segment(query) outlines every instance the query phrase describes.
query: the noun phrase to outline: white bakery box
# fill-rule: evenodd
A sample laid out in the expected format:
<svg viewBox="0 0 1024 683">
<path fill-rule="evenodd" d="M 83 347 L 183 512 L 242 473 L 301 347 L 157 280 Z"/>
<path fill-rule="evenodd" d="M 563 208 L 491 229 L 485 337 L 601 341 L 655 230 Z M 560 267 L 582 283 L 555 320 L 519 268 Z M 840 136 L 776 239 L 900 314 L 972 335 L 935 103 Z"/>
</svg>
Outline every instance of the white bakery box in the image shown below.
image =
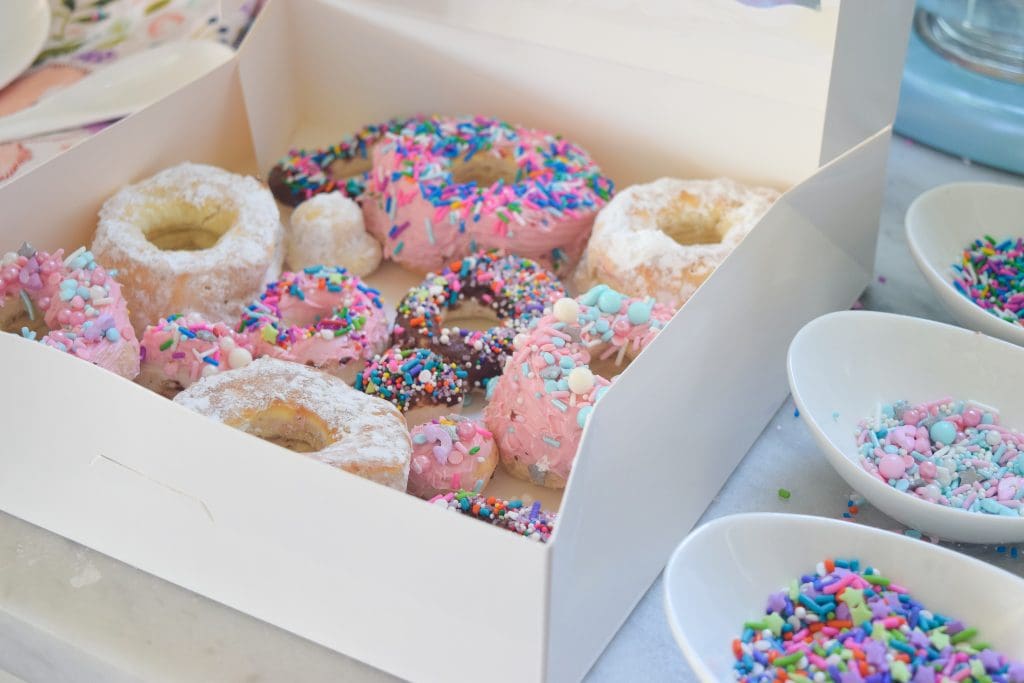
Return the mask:
<svg viewBox="0 0 1024 683">
<path fill-rule="evenodd" d="M 807 320 L 854 303 L 871 276 L 890 134 L 912 5 L 909 0 L 802 0 L 795 3 L 712 0 L 520 0 L 274 0 L 263 12 L 235 60 L 0 189 L 0 253 L 28 240 L 41 249 L 89 244 L 100 204 L 120 187 L 187 159 L 263 175 L 292 146 L 328 144 L 365 123 L 418 112 L 481 113 L 563 133 L 587 148 L 620 188 L 661 177 L 729 177 L 786 190 L 768 214 L 603 398 L 588 423 L 551 542 L 537 543 L 342 472 L 208 420 L 111 373 L 12 334 L 0 335 L 0 509 L 198 593 L 404 678 L 431 682 L 460 674 L 499 680 L 577 680 L 584 675 L 785 398 L 784 354 L 791 337 Z M 412 280 L 390 269 L 370 280 L 395 292 Z"/>
</svg>

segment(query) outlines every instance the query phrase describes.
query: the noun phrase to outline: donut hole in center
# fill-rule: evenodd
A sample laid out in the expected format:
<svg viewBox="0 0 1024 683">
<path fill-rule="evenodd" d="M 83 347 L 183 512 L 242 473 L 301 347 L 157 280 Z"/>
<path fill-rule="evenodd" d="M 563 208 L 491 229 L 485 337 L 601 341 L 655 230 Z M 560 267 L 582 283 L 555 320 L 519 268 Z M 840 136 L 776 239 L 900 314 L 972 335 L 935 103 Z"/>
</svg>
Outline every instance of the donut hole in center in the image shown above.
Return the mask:
<svg viewBox="0 0 1024 683">
<path fill-rule="evenodd" d="M 0 332 L 11 333 L 21 335 L 24 328 L 36 333 L 37 340 L 46 335 L 49 331 L 44 319 L 44 315 L 42 311 L 29 302 L 27 307 L 23 296 L 11 297 L 6 304 L 0 309 Z M 31 313 L 28 307 L 31 306 Z"/>
<path fill-rule="evenodd" d="M 684 246 L 714 244 L 720 244 L 729 228 L 728 222 L 723 220 L 723 212 L 719 207 L 706 205 L 702 207 L 698 197 L 682 191 L 672 203 L 657 215 L 657 228 L 677 243 Z"/>
<path fill-rule="evenodd" d="M 240 429 L 259 438 L 297 453 L 310 453 L 322 450 L 332 443 L 330 431 L 321 417 L 305 408 L 275 403 L 269 407 L 250 416 L 244 424 L 238 425 Z"/>
<path fill-rule="evenodd" d="M 447 310 L 443 316 L 442 327 L 451 329 L 456 327 L 463 330 L 480 331 L 486 331 L 496 327 L 500 327 L 504 324 L 493 309 L 474 300 L 466 300 L 461 302 L 456 306 Z"/>
<path fill-rule="evenodd" d="M 454 184 L 464 184 L 475 183 L 478 188 L 489 188 L 500 180 L 509 185 L 516 183 L 517 166 L 513 159 L 485 154 L 476 154 L 467 161 L 461 157 L 452 160 L 450 167 L 452 178 Z"/>
<path fill-rule="evenodd" d="M 369 158 L 358 157 L 336 159 L 326 166 L 325 170 L 328 176 L 338 182 L 365 175 L 372 169 L 372 164 Z"/>
<path fill-rule="evenodd" d="M 231 208 L 208 202 L 198 205 L 181 203 L 161 205 L 142 229 L 144 235 L 148 241 L 162 251 L 199 251 L 208 249 L 216 245 L 221 237 L 230 229 L 237 219 L 237 211 Z"/>
</svg>

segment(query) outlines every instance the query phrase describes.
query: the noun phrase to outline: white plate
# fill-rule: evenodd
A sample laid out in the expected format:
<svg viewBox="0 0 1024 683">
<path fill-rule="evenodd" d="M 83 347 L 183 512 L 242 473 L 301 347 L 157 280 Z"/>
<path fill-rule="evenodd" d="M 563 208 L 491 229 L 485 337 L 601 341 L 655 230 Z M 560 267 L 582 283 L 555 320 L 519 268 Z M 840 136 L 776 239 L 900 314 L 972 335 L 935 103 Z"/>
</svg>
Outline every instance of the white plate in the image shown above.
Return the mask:
<svg viewBox="0 0 1024 683">
<path fill-rule="evenodd" d="M 915 261 L 930 285 L 953 317 L 963 325 L 1024 346 L 1024 327 L 1007 322 L 977 306 L 952 285 L 952 264 L 959 262 L 963 249 L 974 240 L 988 233 L 997 240 L 1024 236 L 1024 188 L 994 183 L 954 183 L 938 187 L 922 194 L 909 207 L 905 219 L 908 244 Z"/>
<path fill-rule="evenodd" d="M 0 88 L 4 87 L 30 66 L 44 45 L 50 29 L 51 12 L 48 0 L 1 0 L 0 5 Z"/>
<path fill-rule="evenodd" d="M 763 615 L 767 596 L 786 587 L 793 578 L 813 571 L 816 564 L 826 558 L 858 559 L 909 589 L 911 595 L 927 607 L 980 629 L 980 637 L 1011 658 L 1024 659 L 1024 580 L 981 561 L 929 543 L 850 522 L 798 515 L 760 513 L 726 516 L 702 526 L 685 539 L 674 552 L 664 572 L 665 606 L 674 637 L 700 680 L 708 682 L 734 681 L 731 641 L 741 633 L 743 622 Z"/>
<path fill-rule="evenodd" d="M 873 505 L 907 526 L 944 539 L 975 543 L 1024 542 L 1024 519 L 969 512 L 931 503 L 890 487 L 861 468 L 855 437 L 858 421 L 874 413 L 878 404 L 904 399 L 914 403 L 949 397 L 976 400 L 999 410 L 1003 426 L 1024 429 L 1024 400 L 1020 380 L 1024 359 L 1023 348 L 962 328 L 910 317 L 866 311 L 846 311 L 823 316 L 806 325 L 793 339 L 788 354 L 789 386 L 801 414 L 823 452 L 840 475 Z"/>
</svg>

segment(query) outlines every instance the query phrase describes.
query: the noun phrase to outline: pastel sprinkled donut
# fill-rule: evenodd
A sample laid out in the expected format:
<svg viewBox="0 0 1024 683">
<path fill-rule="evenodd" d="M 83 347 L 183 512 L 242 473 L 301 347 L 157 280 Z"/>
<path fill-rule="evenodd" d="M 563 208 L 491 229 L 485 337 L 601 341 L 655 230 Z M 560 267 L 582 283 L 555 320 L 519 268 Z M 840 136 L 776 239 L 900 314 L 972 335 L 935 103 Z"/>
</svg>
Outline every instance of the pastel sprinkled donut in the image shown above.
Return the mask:
<svg viewBox="0 0 1024 683">
<path fill-rule="evenodd" d="M 439 495 L 430 500 L 432 504 L 482 520 L 538 542 L 547 542 L 553 532 L 557 514 L 543 511 L 538 500 L 527 506 L 521 499 L 502 499 L 464 490 Z"/>
<path fill-rule="evenodd" d="M 372 396 L 377 396 L 394 404 L 405 416 L 411 427 L 440 417 L 461 407 L 464 395 L 468 390 L 466 383 L 467 373 L 426 348 L 406 349 L 394 346 L 372 360 L 356 377 L 355 387 Z"/>
<path fill-rule="evenodd" d="M 50 254 L 25 244 L 16 252 L 9 252 L 0 257 L 0 331 L 16 333 L 30 339 L 38 338 L 44 344 L 96 364 L 128 379 L 134 378 L 139 373 L 139 345 L 129 319 L 127 304 L 112 272 L 97 264 L 92 253 L 81 247 L 65 258 L 62 248 Z"/>
<path fill-rule="evenodd" d="M 481 488 L 489 481 L 498 463 L 498 456 L 492 435 L 474 420 L 458 415 L 448 415 L 414 427 L 411 431 L 413 448 L 407 492 L 426 499 L 451 491 L 457 491 L 468 484 Z"/>
<path fill-rule="evenodd" d="M 561 283 L 538 263 L 516 256 L 504 255 L 498 250 L 474 254 L 453 262 L 438 275 L 429 274 L 421 285 L 411 290 L 399 304 L 393 334 L 394 343 L 407 347 L 420 346 L 430 348 L 468 373 L 467 380 L 471 387 L 481 386 L 483 381 L 500 373 L 507 355 L 511 353 L 513 336 L 565 293 Z M 498 325 L 483 331 L 458 326 L 458 316 L 496 318 Z"/>
<path fill-rule="evenodd" d="M 409 435 L 402 415 L 389 403 L 358 392 L 336 377 L 298 364 L 264 357 L 243 367 L 203 378 L 176 396 L 175 402 L 208 417 L 337 468 L 402 491 L 406 489 L 411 449 Z"/>
<path fill-rule="evenodd" d="M 482 249 L 498 248 L 538 261 L 557 274 L 569 274 L 582 252 L 596 213 L 612 194 L 612 184 L 581 148 L 549 132 L 519 127 L 485 117 L 437 118 L 415 120 L 396 133 L 388 133 L 372 150 L 373 169 L 363 204 L 367 229 L 383 243 L 385 256 L 416 272 L 439 272 L 447 262 Z"/>
<path fill-rule="evenodd" d="M 184 316 L 177 314 L 164 317 L 155 325 L 147 326 L 140 344 L 141 370 L 135 382 L 169 398 L 200 379 L 226 370 L 244 367 L 252 361 L 254 346 L 246 336 L 238 334 L 223 322 L 211 323 L 198 314 L 192 313 Z"/>
<path fill-rule="evenodd" d="M 552 313 L 534 321 L 529 331 L 517 337 L 514 352 L 507 363 L 505 373 L 489 383 L 490 402 L 485 409 L 485 422 L 498 444 L 503 466 L 513 475 L 545 487 L 564 488 L 577 450 L 584 426 L 595 404 L 611 384 L 610 380 L 593 371 L 591 364 L 601 359 L 621 365 L 624 359 L 635 357 L 671 318 L 672 309 L 649 300 L 632 299 L 601 285 L 577 300 L 564 298 L 555 303 Z"/>
<path fill-rule="evenodd" d="M 351 383 L 367 361 L 386 348 L 388 343 L 388 325 L 378 291 L 340 267 L 313 266 L 298 272 L 284 272 L 280 279 L 269 284 L 259 299 L 248 306 L 239 329 L 249 334 L 256 347 L 256 353 L 317 367 Z"/>
<path fill-rule="evenodd" d="M 237 175 L 215 167 L 200 164 L 182 163 L 137 184 L 125 187 L 103 204 L 92 248 L 101 264 L 117 269 L 132 311 L 132 321 L 138 334 L 170 311 L 197 312 L 210 320 L 235 320 L 247 303 L 257 296 L 266 280 L 275 278 L 281 267 L 283 231 L 276 203 L 268 190 L 254 178 Z"/>
<path fill-rule="evenodd" d="M 335 144 L 321 149 L 293 149 L 271 169 L 268 175 L 268 185 L 278 201 L 290 206 L 296 206 L 317 194 L 338 191 L 350 198 L 356 199 L 362 195 L 370 169 L 369 150 L 385 133 L 400 130 L 410 119 L 395 119 L 384 123 L 368 125 Z"/>
<path fill-rule="evenodd" d="M 744 238 L 768 210 L 780 194 L 775 190 L 761 187 L 747 187 L 727 178 L 712 180 L 686 180 L 663 178 L 648 184 L 631 186 L 618 193 L 599 214 L 582 260 L 575 274 L 574 285 L 581 291 L 601 283 L 633 296 L 652 297 L 662 303 L 681 306 Z"/>
</svg>

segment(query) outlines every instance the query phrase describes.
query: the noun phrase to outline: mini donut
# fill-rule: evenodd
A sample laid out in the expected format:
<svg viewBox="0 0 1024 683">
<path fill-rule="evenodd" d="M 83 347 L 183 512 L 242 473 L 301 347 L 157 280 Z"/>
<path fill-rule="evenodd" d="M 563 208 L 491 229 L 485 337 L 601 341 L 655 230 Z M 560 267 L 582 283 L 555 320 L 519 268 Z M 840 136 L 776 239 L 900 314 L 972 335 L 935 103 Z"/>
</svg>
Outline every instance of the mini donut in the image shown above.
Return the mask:
<svg viewBox="0 0 1024 683">
<path fill-rule="evenodd" d="M 426 499 L 471 485 L 481 488 L 490 480 L 498 462 L 498 454 L 491 433 L 472 419 L 458 415 L 448 415 L 414 427 L 411 431 L 413 447 L 407 492 Z"/>
<path fill-rule="evenodd" d="M 258 295 L 264 283 L 279 272 L 283 232 L 276 204 L 268 190 L 253 178 L 236 175 L 212 166 L 186 163 L 165 170 L 140 183 L 125 187 L 103 204 L 92 248 L 100 262 L 119 271 L 133 315 L 133 323 L 138 334 L 169 311 L 197 312 L 210 320 L 236 320 L 246 304 Z"/>
<path fill-rule="evenodd" d="M 506 365 L 505 372 L 488 385 L 489 402 L 484 411 L 485 422 L 498 444 L 502 465 L 512 475 L 549 488 L 564 488 L 577 450 L 584 426 L 595 404 L 611 384 L 609 379 L 593 371 L 592 364 L 601 359 L 616 361 L 620 367 L 624 359 L 635 357 L 669 321 L 674 310 L 650 300 L 632 299 L 601 285 L 577 300 L 564 298 L 554 304 L 552 313 L 535 320 L 529 331 L 517 337 L 514 352 Z"/>
<path fill-rule="evenodd" d="M 271 169 L 268 175 L 268 185 L 277 200 L 289 206 L 296 206 L 319 193 L 339 192 L 354 200 L 362 195 L 370 169 L 369 152 L 373 145 L 386 133 L 401 130 L 411 119 L 394 119 L 385 123 L 368 125 L 336 144 L 320 149 L 293 149 Z"/>
<path fill-rule="evenodd" d="M 680 307 L 752 229 L 780 195 L 776 190 L 760 187 L 747 187 L 727 178 L 712 180 L 686 180 L 663 178 L 648 184 L 631 186 L 619 193 L 601 210 L 594 224 L 594 230 L 574 279 L 577 290 L 581 291 L 602 283 L 633 296 L 654 298 L 659 302 Z"/>
<path fill-rule="evenodd" d="M 129 320 L 128 307 L 113 272 L 97 264 L 92 253 L 81 247 L 66 257 L 62 249 L 49 253 L 37 250 L 26 243 L 16 252 L 9 252 L 0 257 L 0 331 L 17 333 L 31 340 L 38 338 L 43 344 L 71 354 L 130 379 L 139 374 L 139 344 Z"/>
<path fill-rule="evenodd" d="M 384 256 L 415 272 L 438 272 L 449 261 L 483 249 L 498 248 L 538 261 L 557 275 L 570 273 L 582 252 L 596 214 L 612 194 L 612 185 L 583 149 L 551 133 L 519 127 L 484 117 L 437 118 L 412 121 L 399 132 L 386 134 L 372 150 L 373 171 L 363 201 L 367 229 L 384 244 Z"/>
<path fill-rule="evenodd" d="M 355 384 L 356 389 L 391 402 L 404 414 L 411 427 L 440 417 L 461 407 L 462 401 L 468 389 L 466 382 L 467 373 L 429 350 L 421 348 L 411 349 L 394 346 L 376 357 L 357 376 Z"/>
<path fill-rule="evenodd" d="M 342 266 L 355 275 L 364 277 L 377 269 L 381 261 L 382 255 L 380 244 L 366 232 L 361 209 L 354 201 L 337 192 L 319 194 L 299 205 L 292 214 L 290 221 L 291 227 L 287 236 L 287 261 L 290 269 L 297 270 L 324 263 Z"/>
<path fill-rule="evenodd" d="M 276 358 L 306 364 L 328 372 L 351 384 L 365 363 L 387 347 L 389 334 L 387 319 L 377 290 L 370 287 L 341 267 L 311 266 L 299 272 L 284 272 L 277 281 L 268 284 L 262 295 L 246 309 L 239 329 L 247 334 L 254 344 L 257 356 L 269 355 Z"/>
<path fill-rule="evenodd" d="M 393 343 L 409 347 L 421 346 L 429 348 L 466 371 L 469 387 L 480 387 L 483 381 L 500 373 L 507 355 L 511 353 L 513 336 L 565 293 L 561 283 L 536 261 L 489 250 L 453 262 L 438 275 L 429 274 L 421 285 L 411 290 L 399 304 L 393 331 Z M 500 324 L 482 332 L 458 326 L 453 318 L 460 314 L 464 316 L 496 318 Z"/>
<path fill-rule="evenodd" d="M 264 357 L 243 367 L 203 378 L 177 395 L 174 402 L 213 419 L 337 468 L 402 491 L 406 489 L 411 453 L 411 444 L 405 421 L 399 412 L 386 402 L 358 392 L 336 377 L 301 365 Z"/>
<path fill-rule="evenodd" d="M 221 322 L 211 323 L 198 314 L 193 313 L 184 316 L 177 314 L 164 317 L 155 325 L 146 326 L 140 345 L 141 370 L 135 382 L 169 398 L 201 379 L 225 370 L 243 368 L 253 360 L 253 343 Z"/>
<path fill-rule="evenodd" d="M 483 495 L 476 492 L 462 490 L 439 495 L 430 500 L 431 503 L 445 509 L 455 511 L 488 522 L 493 525 L 513 532 L 538 542 L 547 542 L 554 530 L 557 514 L 541 510 L 541 502 L 536 501 L 529 505 L 520 499 L 504 499 Z"/>
</svg>

